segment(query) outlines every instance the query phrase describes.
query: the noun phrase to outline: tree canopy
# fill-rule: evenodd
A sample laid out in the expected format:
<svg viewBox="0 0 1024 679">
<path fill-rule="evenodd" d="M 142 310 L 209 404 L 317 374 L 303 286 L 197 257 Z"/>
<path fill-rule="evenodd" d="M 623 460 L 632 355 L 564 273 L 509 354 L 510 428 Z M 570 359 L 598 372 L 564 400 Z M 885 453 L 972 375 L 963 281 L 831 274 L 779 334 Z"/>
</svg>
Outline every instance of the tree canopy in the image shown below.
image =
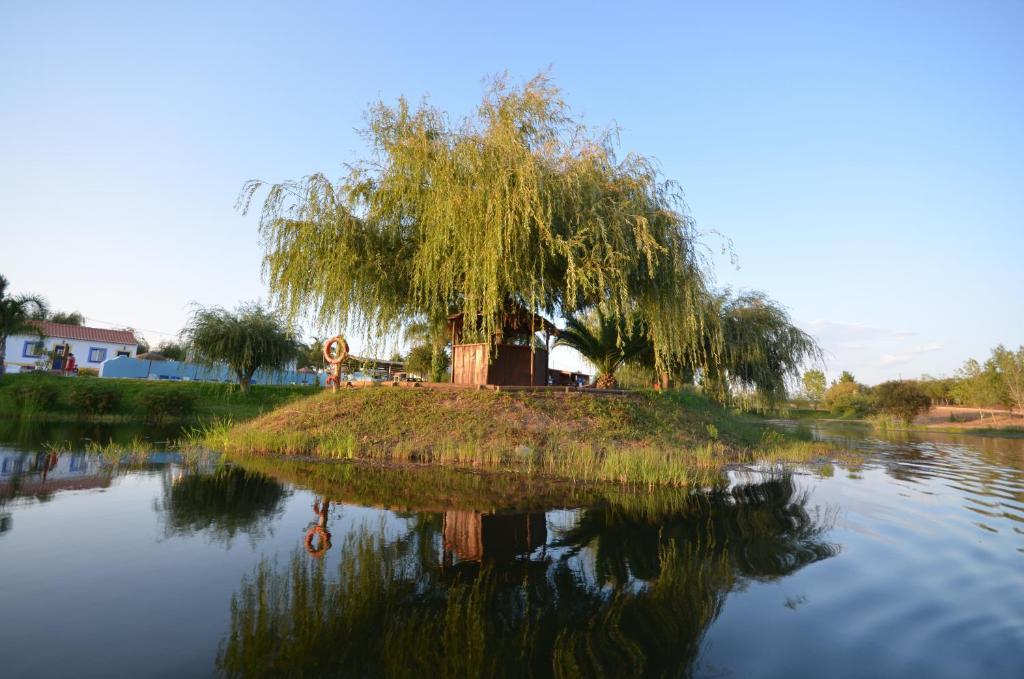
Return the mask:
<svg viewBox="0 0 1024 679">
<path fill-rule="evenodd" d="M 243 392 L 247 392 L 253 376 L 258 369 L 281 369 L 297 357 L 298 345 L 293 336 L 277 316 L 254 303 L 240 305 L 234 312 L 218 307 L 200 307 L 196 309 L 184 332 L 197 358 L 206 364 L 225 363 L 236 376 Z"/>
<path fill-rule="evenodd" d="M 264 270 L 273 296 L 292 318 L 308 312 L 321 325 L 354 326 L 378 337 L 415 321 L 435 322 L 458 310 L 465 313 L 467 334 L 490 339 L 501 334 L 500 313 L 512 304 L 543 314 L 564 317 L 594 309 L 624 321 L 622 328 L 641 321 L 659 367 L 684 362 L 705 363 L 701 308 L 708 282 L 697 234 L 677 184 L 664 178 L 654 160 L 634 153 L 618 158 L 615 130 L 591 131 L 573 114 L 548 76 L 540 75 L 520 86 L 496 78 L 473 114 L 458 120 L 426 102 L 414 107 L 402 98 L 394 105 L 379 103 L 368 109 L 365 133 L 369 154 L 348 164 L 348 174 L 334 182 L 321 173 L 267 187 L 259 180 L 245 184 L 239 206 L 246 212 L 256 192 L 266 187 L 259 224 L 265 249 Z"/>
<path fill-rule="evenodd" d="M 0 378 L 4 374 L 6 342 L 9 336 L 20 333 L 31 334 L 38 334 L 39 330 L 29 322 L 38 315 L 47 313 L 47 307 L 44 299 L 35 295 L 12 295 L 7 292 L 9 283 L 6 277 L 0 274 Z"/>
</svg>

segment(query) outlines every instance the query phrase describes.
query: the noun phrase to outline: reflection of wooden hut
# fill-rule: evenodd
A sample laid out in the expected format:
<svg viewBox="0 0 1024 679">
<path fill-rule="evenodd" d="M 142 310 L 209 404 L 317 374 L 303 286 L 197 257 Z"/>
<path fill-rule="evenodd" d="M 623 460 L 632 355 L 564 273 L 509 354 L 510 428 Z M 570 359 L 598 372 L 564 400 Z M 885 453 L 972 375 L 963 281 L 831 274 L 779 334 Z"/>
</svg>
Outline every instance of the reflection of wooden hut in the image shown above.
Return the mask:
<svg viewBox="0 0 1024 679">
<path fill-rule="evenodd" d="M 450 316 L 448 320 L 449 330 L 452 340 L 452 383 L 466 385 L 496 385 L 519 386 L 547 385 L 548 361 L 551 335 L 557 334 L 557 328 L 544 318 L 520 308 L 514 308 L 504 313 L 501 320 L 501 335 L 494 338 L 492 354 L 492 342 L 465 342 L 465 316 L 461 313 Z M 544 333 L 544 348 L 535 347 L 534 340 L 536 332 Z"/>
<path fill-rule="evenodd" d="M 485 559 L 506 559 L 529 553 L 546 542 L 546 518 L 543 512 L 512 514 L 482 514 L 474 511 L 450 510 L 444 513 L 443 534 L 445 552 L 454 554 L 462 561 L 481 561 Z"/>
</svg>

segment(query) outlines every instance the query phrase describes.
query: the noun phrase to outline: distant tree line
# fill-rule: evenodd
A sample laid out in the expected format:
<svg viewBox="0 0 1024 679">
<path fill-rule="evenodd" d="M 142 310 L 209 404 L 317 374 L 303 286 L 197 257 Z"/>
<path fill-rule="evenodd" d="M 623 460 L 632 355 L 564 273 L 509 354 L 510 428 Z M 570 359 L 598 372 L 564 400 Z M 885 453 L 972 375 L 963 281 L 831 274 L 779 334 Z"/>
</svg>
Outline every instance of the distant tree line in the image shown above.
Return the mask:
<svg viewBox="0 0 1024 679">
<path fill-rule="evenodd" d="M 992 350 L 990 357 L 983 362 L 971 358 L 951 377 L 934 377 L 926 375 L 916 380 L 900 380 L 887 382 L 871 387 L 857 382 L 851 373 L 844 371 L 838 379 L 826 388 L 824 374 L 818 370 L 807 370 L 802 377 L 803 397 L 813 405 L 820 405 L 837 416 L 862 417 L 881 413 L 909 421 L 917 414 L 926 410 L 932 405 L 953 405 L 986 409 L 1011 409 L 1024 410 L 1024 345 L 1015 351 L 1000 345 Z"/>
</svg>

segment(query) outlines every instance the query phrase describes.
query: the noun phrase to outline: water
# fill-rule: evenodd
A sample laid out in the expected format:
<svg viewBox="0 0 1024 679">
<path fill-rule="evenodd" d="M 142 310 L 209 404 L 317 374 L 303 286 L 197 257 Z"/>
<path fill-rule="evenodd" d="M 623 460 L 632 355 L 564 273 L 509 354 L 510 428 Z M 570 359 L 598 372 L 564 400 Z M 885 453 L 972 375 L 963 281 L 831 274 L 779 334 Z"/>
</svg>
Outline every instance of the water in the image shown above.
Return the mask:
<svg viewBox="0 0 1024 679">
<path fill-rule="evenodd" d="M 147 444 L 148 453 L 88 455 L 81 444 L 48 453 L 42 441 L 137 436 L 138 430 L 0 432 L 11 443 L 0 447 L 0 676 L 206 676 L 212 674 L 283 676 L 643 675 L 893 677 L 1024 677 L 1024 440 L 937 435 L 878 438 L 855 429 L 819 430 L 819 436 L 841 438 L 869 453 L 863 464 L 798 470 L 790 475 L 751 469 L 732 473 L 728 489 L 699 494 L 599 492 L 453 472 L 416 473 L 308 463 L 227 465 L 215 458 L 184 456 Z"/>
</svg>

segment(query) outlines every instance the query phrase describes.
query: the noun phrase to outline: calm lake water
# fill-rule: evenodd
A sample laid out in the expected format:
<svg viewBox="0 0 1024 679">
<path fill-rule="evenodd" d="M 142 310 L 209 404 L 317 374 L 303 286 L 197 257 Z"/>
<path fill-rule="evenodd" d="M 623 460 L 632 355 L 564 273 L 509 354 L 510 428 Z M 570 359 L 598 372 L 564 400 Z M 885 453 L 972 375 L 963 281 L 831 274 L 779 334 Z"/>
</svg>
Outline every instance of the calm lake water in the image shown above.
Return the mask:
<svg viewBox="0 0 1024 679">
<path fill-rule="evenodd" d="M 342 465 L 244 463 L 228 466 L 215 458 L 169 453 L 159 442 L 167 432 L 66 429 L 0 431 L 0 543 L 0 677 L 207 676 L 213 674 L 283 676 L 592 676 L 1023 677 L 1024 673 L 1024 440 L 915 434 L 885 439 L 858 429 L 820 429 L 819 436 L 842 438 L 869 453 L 863 464 L 780 472 L 734 471 L 728 488 L 699 494 L 603 492 L 524 486 L 519 481 L 451 472 L 400 473 Z M 148 433 L 152 442 L 129 454 L 88 454 L 83 440 L 126 439 Z M 46 449 L 47 440 L 75 443 Z"/>
</svg>

